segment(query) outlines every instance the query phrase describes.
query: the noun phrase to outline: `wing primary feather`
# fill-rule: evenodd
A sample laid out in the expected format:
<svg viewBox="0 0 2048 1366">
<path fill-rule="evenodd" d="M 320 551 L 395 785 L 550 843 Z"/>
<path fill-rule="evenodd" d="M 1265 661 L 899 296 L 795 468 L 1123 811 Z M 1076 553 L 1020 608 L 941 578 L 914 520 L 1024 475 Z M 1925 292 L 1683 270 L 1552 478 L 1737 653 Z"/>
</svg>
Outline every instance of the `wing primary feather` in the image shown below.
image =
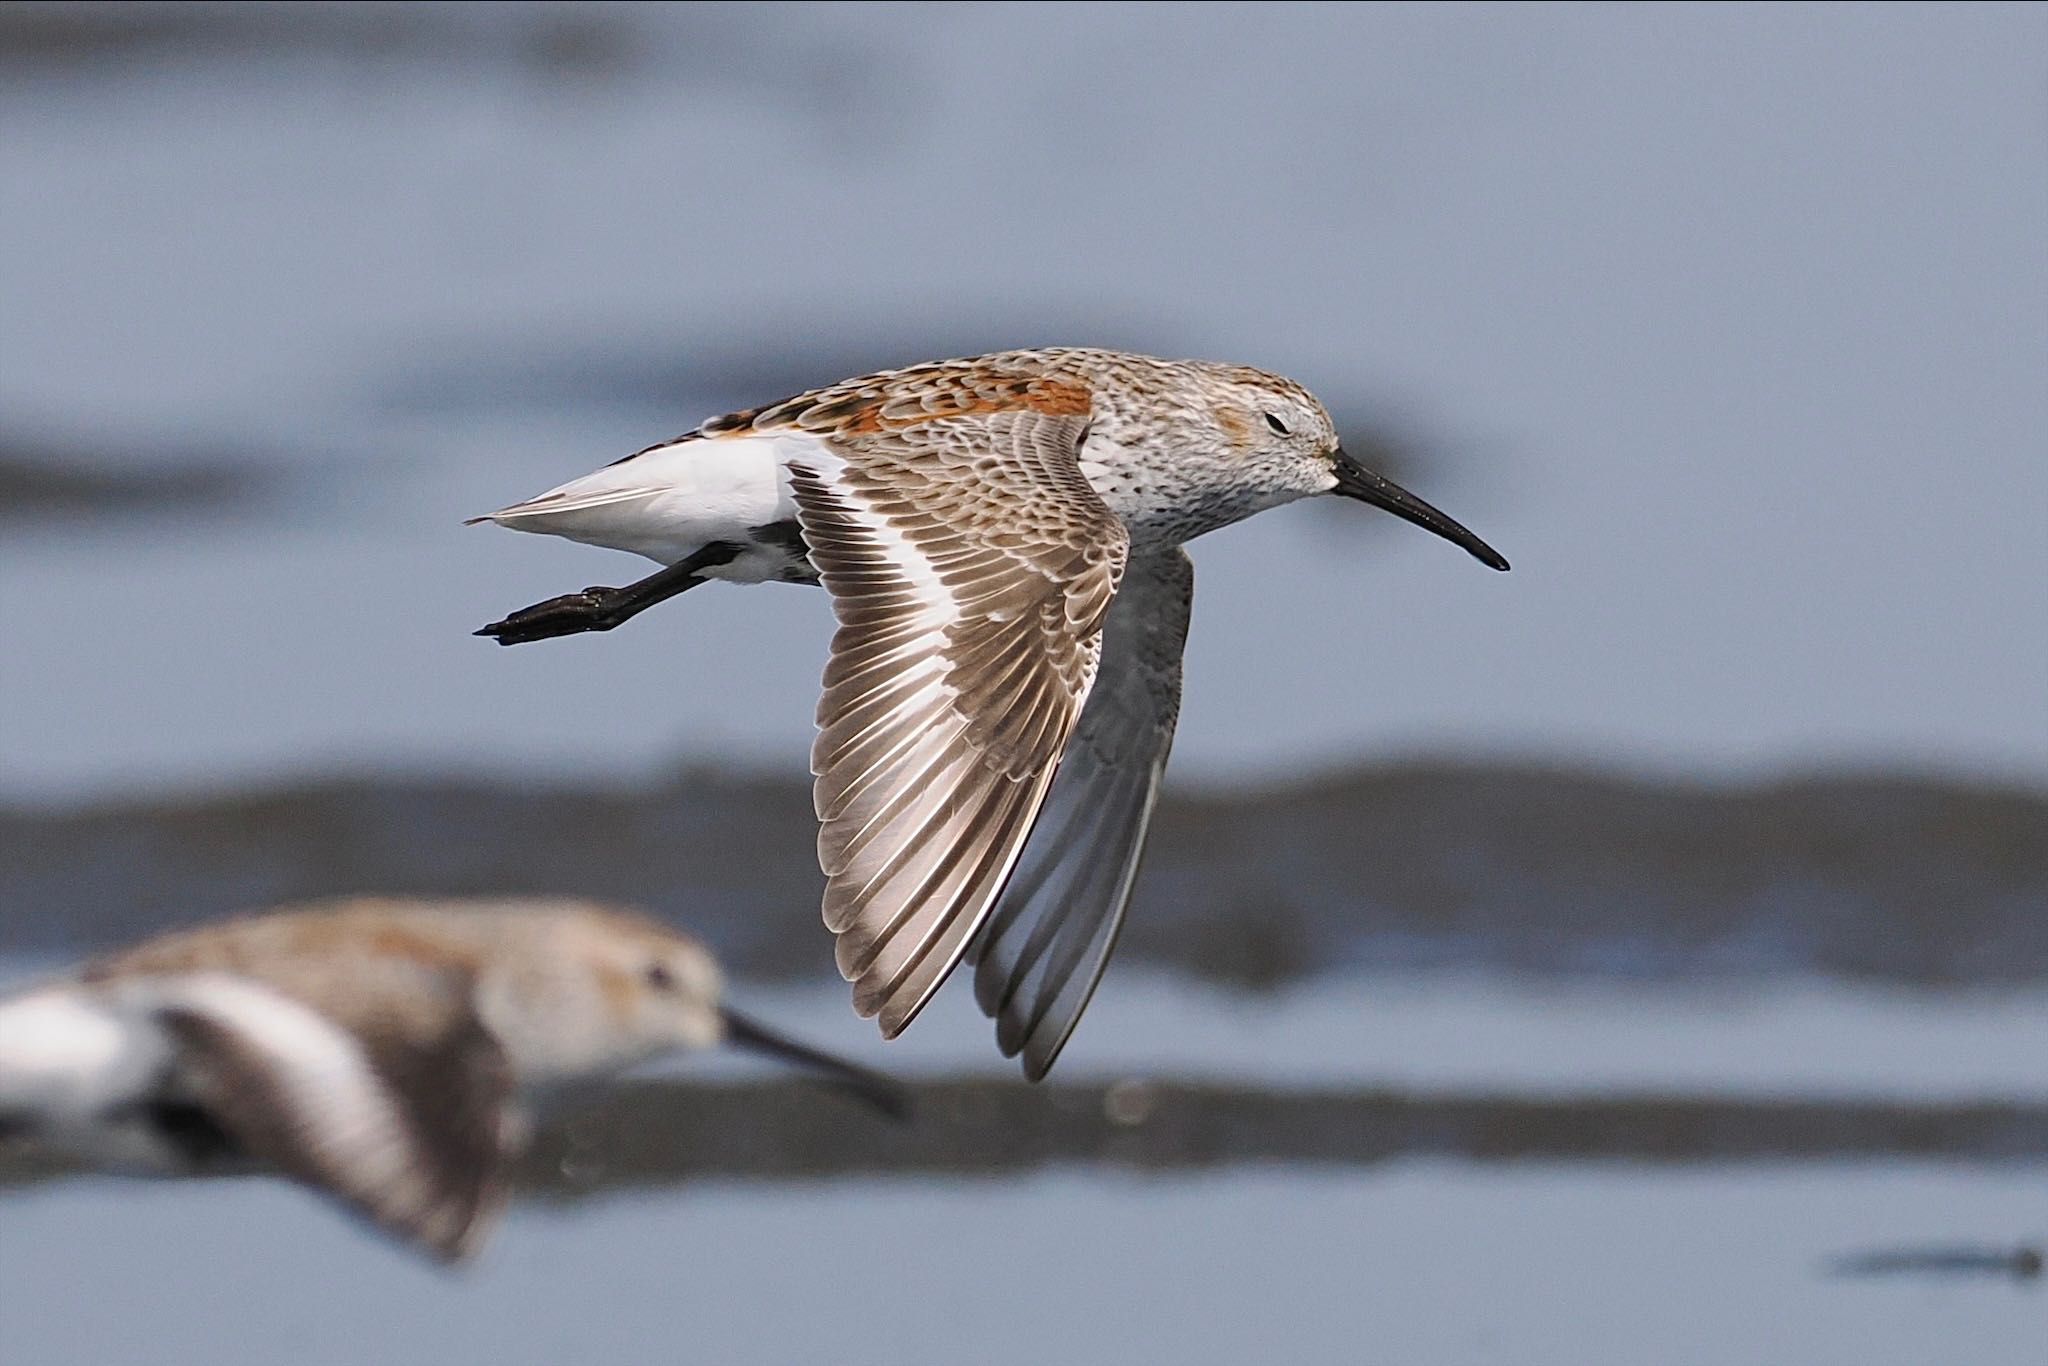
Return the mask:
<svg viewBox="0 0 2048 1366">
<path fill-rule="evenodd" d="M 996 1021 L 998 1045 L 1006 1055 L 1022 1054 L 1026 1077 L 1041 1080 L 1070 1037 L 1112 954 L 1138 874 L 1178 711 L 1180 664 L 1192 598 L 1192 567 L 1183 551 L 1133 558 L 1107 617 L 1099 671 L 1037 825 L 973 948 L 976 1003 Z"/>
</svg>

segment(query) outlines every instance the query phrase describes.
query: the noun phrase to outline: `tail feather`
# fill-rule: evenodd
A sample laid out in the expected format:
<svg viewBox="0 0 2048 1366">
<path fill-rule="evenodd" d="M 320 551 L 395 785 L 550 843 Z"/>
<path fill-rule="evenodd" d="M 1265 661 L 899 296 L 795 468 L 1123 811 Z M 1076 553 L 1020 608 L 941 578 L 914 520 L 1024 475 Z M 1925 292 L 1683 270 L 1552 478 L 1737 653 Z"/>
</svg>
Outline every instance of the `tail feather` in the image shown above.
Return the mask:
<svg viewBox="0 0 2048 1366">
<path fill-rule="evenodd" d="M 641 486 L 581 489 L 571 485 L 475 518 L 466 519 L 465 525 L 548 516 L 592 509 L 649 497 L 664 492 L 662 487 Z"/>
</svg>

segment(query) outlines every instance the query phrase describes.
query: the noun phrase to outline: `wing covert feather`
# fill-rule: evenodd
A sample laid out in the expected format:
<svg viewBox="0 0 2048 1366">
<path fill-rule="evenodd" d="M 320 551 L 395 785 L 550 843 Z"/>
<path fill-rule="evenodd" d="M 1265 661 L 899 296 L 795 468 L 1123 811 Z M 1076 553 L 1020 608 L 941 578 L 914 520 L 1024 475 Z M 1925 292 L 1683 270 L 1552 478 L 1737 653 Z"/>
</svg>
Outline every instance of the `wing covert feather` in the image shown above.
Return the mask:
<svg viewBox="0 0 2048 1366">
<path fill-rule="evenodd" d="M 505 1200 L 507 1163 L 520 1142 L 510 1065 L 496 1039 L 474 1012 L 465 983 L 448 983 L 439 1024 L 429 1033 L 419 1032 L 421 995 L 411 990 L 389 1029 L 361 1004 L 356 1029 L 346 1028 L 308 1004 L 255 980 L 199 973 L 190 977 L 136 978 L 111 988 L 137 998 L 160 997 L 153 1012 L 178 1047 L 184 1086 L 249 1156 L 327 1194 L 358 1214 L 447 1261 L 461 1261 L 477 1249 Z M 362 996 L 389 998 L 398 982 L 361 982 Z"/>
<path fill-rule="evenodd" d="M 1101 637 L 1127 554 L 1127 534 L 1078 470 L 1077 452 L 1088 426 L 1085 412 L 1017 408 L 943 415 L 831 441 L 836 458 L 791 464 L 792 486 L 805 538 L 839 620 L 824 678 L 813 758 L 826 924 L 839 936 L 837 963 L 854 986 L 854 1003 L 892 1037 L 908 1024 L 959 959 L 1011 873 L 1095 676 Z"/>
</svg>

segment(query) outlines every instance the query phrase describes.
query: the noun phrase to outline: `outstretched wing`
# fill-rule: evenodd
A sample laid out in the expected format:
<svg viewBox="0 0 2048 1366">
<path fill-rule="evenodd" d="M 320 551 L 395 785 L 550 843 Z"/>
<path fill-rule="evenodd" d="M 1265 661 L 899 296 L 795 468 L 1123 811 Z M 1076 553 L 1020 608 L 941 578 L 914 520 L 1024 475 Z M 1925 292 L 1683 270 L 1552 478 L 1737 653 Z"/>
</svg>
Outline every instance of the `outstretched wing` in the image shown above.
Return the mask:
<svg viewBox="0 0 2048 1366">
<path fill-rule="evenodd" d="M 957 962 L 1011 872 L 1096 673 L 1101 629 L 1126 558 L 1128 534 L 1079 471 L 1076 454 L 1087 429 L 1086 404 L 1042 401 L 926 415 L 889 409 L 830 438 L 830 455 L 791 464 L 792 486 L 804 535 L 839 622 L 824 680 L 813 759 L 826 923 L 837 936 L 837 964 L 854 986 L 854 1006 L 892 1038 L 906 1026 Z"/>
<path fill-rule="evenodd" d="M 384 1229 L 422 1246 L 443 1261 L 460 1261 L 477 1249 L 504 1201 L 507 1162 L 517 1143 L 512 1074 L 501 1048 L 471 1007 L 468 990 L 453 984 L 441 995 L 431 1029 L 422 1032 L 426 1001 L 417 989 L 404 989 L 399 1011 L 386 1019 L 368 1003 L 380 987 L 365 983 L 352 1029 L 272 986 L 222 973 L 134 979 L 109 988 L 152 1014 L 176 1046 L 178 1085 L 247 1156 L 330 1196 Z"/>
<path fill-rule="evenodd" d="M 1043 1079 L 1074 1028 L 1103 974 L 1134 886 L 1179 710 L 1182 658 L 1192 603 L 1193 565 L 1179 548 L 1130 560 L 1105 626 L 1100 670 L 1046 801 L 1017 867 L 973 948 L 977 1001 L 997 1023 L 997 1043 L 1007 1057 L 1022 1053 L 1025 1073 L 1033 1081 Z"/>
</svg>

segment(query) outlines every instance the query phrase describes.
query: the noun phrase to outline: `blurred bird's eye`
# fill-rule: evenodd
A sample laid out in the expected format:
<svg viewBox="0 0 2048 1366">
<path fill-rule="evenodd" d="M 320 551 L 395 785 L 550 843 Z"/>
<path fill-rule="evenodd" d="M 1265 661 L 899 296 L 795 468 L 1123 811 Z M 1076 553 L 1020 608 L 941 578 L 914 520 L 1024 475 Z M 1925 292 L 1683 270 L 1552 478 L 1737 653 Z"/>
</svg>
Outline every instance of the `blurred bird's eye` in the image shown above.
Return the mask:
<svg viewBox="0 0 2048 1366">
<path fill-rule="evenodd" d="M 1264 414 L 1265 421 L 1271 430 L 1278 435 L 1285 436 L 1291 435 L 1289 429 L 1277 416 L 1269 412 Z"/>
<path fill-rule="evenodd" d="M 672 990 L 675 985 L 675 978 L 666 965 L 658 962 L 646 968 L 645 979 L 650 988 L 660 991 Z"/>
</svg>

